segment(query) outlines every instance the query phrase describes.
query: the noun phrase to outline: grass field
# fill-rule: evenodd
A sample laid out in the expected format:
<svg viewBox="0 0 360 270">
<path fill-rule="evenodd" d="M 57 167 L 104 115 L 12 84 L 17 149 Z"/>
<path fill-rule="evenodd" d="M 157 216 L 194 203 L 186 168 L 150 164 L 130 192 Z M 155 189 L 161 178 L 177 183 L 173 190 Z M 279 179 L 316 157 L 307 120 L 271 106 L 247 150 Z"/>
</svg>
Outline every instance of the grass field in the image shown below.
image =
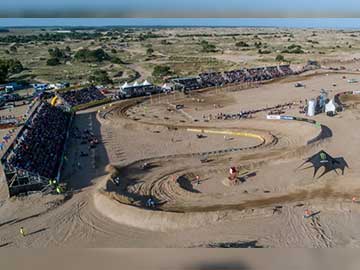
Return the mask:
<svg viewBox="0 0 360 270">
<path fill-rule="evenodd" d="M 0 59 L 8 59 L 15 58 L 21 61 L 26 70 L 14 78 L 22 78 L 40 82 L 68 81 L 72 83 L 86 82 L 94 70 L 99 69 L 107 71 L 115 86 L 126 81 L 132 81 L 140 76 L 140 80 L 147 79 L 156 83 L 162 83 L 162 78 L 152 78 L 152 72 L 155 66 L 160 65 L 170 66 L 173 76 L 190 76 L 206 71 L 220 71 L 248 67 L 277 64 L 276 56 L 280 54 L 284 56 L 285 60 L 295 65 L 304 65 L 308 59 L 316 60 L 328 64 L 335 63 L 340 60 L 349 60 L 360 55 L 358 53 L 360 37 L 360 32 L 337 30 L 251 28 L 176 28 L 142 29 L 103 29 L 100 37 L 88 40 L 70 39 L 55 42 L 43 41 L 35 41 L 27 43 L 0 43 Z M 106 61 L 98 63 L 83 63 L 72 59 L 63 64 L 56 66 L 49 66 L 45 63 L 50 57 L 47 49 L 57 47 L 63 50 L 66 46 L 70 46 L 72 55 L 81 48 L 102 48 L 111 56 L 120 58 L 123 63 L 117 64 Z M 10 29 L 10 33 L 0 33 L 0 38 L 9 35 L 37 35 L 47 33 L 54 33 L 54 29 Z M 200 43 L 205 41 L 215 46 L 215 52 L 206 52 Z M 289 53 L 291 46 L 300 48 L 301 53 Z M 240 42 L 247 44 L 247 46 L 235 46 Z M 17 51 L 11 51 L 10 47 L 16 45 Z M 146 52 L 150 47 L 153 51 L 152 53 Z M 85 30 L 92 33 L 96 30 Z"/>
</svg>

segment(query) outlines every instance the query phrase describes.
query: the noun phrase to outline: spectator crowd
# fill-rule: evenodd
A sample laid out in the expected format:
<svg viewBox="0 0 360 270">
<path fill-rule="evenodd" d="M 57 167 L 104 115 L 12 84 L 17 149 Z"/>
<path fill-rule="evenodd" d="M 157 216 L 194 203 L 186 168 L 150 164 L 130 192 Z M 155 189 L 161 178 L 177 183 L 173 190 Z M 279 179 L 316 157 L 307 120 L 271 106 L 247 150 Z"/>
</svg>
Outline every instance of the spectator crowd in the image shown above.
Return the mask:
<svg viewBox="0 0 360 270">
<path fill-rule="evenodd" d="M 59 93 L 59 95 L 69 106 L 73 107 L 81 104 L 85 104 L 96 100 L 101 100 L 105 98 L 105 95 L 101 93 L 99 89 L 94 86 L 89 87 L 78 90 L 72 90 L 64 92 Z"/>
<path fill-rule="evenodd" d="M 6 165 L 10 169 L 26 170 L 27 171 L 40 176 L 48 178 L 55 178 L 60 164 L 66 138 L 68 124 L 71 116 L 60 109 L 45 102 L 40 105 L 26 123 L 23 129 L 15 140 L 14 145 L 9 155 L 7 156 Z"/>
<path fill-rule="evenodd" d="M 173 83 L 179 88 L 185 90 L 192 90 L 204 88 L 209 87 L 219 86 L 223 86 L 227 84 L 239 83 L 243 83 L 258 82 L 272 79 L 290 75 L 294 74 L 294 72 L 289 65 L 282 65 L 278 66 L 260 67 L 247 69 L 245 68 L 243 69 L 221 72 L 200 73 L 198 77 L 181 78 L 173 79 Z"/>
<path fill-rule="evenodd" d="M 279 104 L 274 106 L 261 108 L 252 110 L 241 110 L 240 112 L 234 113 L 224 113 L 220 112 L 215 114 L 203 115 L 203 120 L 207 121 L 212 120 L 230 120 L 247 119 L 251 118 L 256 114 L 262 112 L 266 112 L 269 114 L 281 114 L 285 113 L 286 110 L 291 109 L 291 107 L 295 104 L 293 103 L 285 103 L 283 104 Z"/>
</svg>

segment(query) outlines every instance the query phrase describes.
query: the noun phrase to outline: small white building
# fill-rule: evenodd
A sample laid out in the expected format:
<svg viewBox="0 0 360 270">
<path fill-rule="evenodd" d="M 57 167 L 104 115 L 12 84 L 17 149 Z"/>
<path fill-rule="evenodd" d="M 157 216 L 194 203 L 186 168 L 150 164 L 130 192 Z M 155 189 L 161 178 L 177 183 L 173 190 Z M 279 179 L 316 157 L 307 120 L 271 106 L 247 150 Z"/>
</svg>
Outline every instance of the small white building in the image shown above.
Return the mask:
<svg viewBox="0 0 360 270">
<path fill-rule="evenodd" d="M 307 115 L 311 117 L 315 115 L 316 112 L 315 108 L 316 110 L 316 100 L 312 99 L 311 98 L 308 102 L 308 106 Z"/>
<path fill-rule="evenodd" d="M 325 113 L 331 112 L 335 114 L 337 109 L 340 106 L 333 100 L 335 99 L 331 99 L 326 105 L 325 103 Z"/>
</svg>

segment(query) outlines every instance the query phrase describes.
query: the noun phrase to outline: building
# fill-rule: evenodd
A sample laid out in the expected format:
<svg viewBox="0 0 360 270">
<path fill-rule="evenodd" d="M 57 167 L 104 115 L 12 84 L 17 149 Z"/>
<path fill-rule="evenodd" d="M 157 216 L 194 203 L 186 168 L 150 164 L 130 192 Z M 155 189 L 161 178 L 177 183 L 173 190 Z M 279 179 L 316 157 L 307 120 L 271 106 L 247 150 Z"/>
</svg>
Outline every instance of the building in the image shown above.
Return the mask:
<svg viewBox="0 0 360 270">
<path fill-rule="evenodd" d="M 24 89 L 28 86 L 25 84 L 21 84 L 16 82 L 13 82 L 5 84 L 0 84 L 0 91 L 4 91 L 4 89 L 6 93 L 8 93 L 18 90 Z"/>
<path fill-rule="evenodd" d="M 49 85 L 47 84 L 34 84 L 32 85 L 35 91 L 38 92 L 44 91 L 48 89 L 49 89 Z"/>
<path fill-rule="evenodd" d="M 50 84 L 49 83 L 48 89 L 53 89 L 57 90 L 66 88 L 70 87 L 70 83 L 66 82 L 58 82 L 60 83 Z"/>
</svg>

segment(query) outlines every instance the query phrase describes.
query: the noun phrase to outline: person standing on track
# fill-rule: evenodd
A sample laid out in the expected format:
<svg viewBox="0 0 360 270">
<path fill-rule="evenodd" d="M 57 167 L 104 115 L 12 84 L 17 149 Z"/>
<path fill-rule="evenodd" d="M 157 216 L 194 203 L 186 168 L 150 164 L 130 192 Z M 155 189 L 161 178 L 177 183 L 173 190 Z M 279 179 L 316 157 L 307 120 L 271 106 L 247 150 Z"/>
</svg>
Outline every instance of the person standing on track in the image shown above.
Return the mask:
<svg viewBox="0 0 360 270">
<path fill-rule="evenodd" d="M 196 185 L 200 185 L 200 176 L 198 175 L 196 175 Z"/>
<path fill-rule="evenodd" d="M 25 231 L 23 227 L 20 227 L 20 233 L 24 238 L 26 235 Z"/>
<path fill-rule="evenodd" d="M 309 218 L 311 215 L 312 214 L 310 210 L 308 209 L 306 209 L 305 212 L 304 218 Z"/>
</svg>

